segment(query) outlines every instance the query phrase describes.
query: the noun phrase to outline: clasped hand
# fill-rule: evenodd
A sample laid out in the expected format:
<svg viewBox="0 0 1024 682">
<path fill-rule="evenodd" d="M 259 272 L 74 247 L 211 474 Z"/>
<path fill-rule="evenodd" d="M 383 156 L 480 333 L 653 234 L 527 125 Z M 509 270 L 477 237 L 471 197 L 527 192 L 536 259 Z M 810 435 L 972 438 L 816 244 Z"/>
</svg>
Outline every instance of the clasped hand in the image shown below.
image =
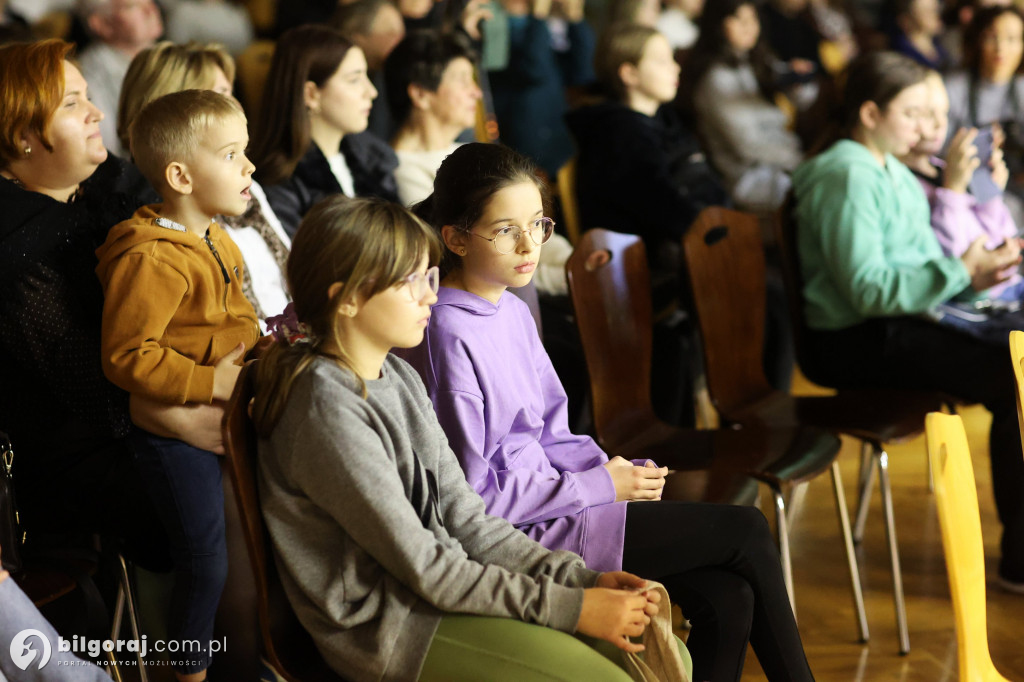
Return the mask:
<svg viewBox="0 0 1024 682">
<path fill-rule="evenodd" d="M 603 465 L 608 471 L 612 479 L 616 495 L 615 501 L 652 500 L 660 500 L 665 483 L 665 477 L 668 473 L 667 467 L 658 467 L 648 460 L 646 466 L 637 466 L 622 457 L 615 456 Z"/>
<path fill-rule="evenodd" d="M 645 646 L 631 642 L 629 638 L 641 636 L 644 630 L 659 610 L 660 593 L 653 591 L 646 591 L 647 581 L 625 571 L 601 573 L 595 587 L 586 589 L 577 628 L 581 633 L 610 642 L 624 651 L 633 653 L 643 651 Z"/>
</svg>

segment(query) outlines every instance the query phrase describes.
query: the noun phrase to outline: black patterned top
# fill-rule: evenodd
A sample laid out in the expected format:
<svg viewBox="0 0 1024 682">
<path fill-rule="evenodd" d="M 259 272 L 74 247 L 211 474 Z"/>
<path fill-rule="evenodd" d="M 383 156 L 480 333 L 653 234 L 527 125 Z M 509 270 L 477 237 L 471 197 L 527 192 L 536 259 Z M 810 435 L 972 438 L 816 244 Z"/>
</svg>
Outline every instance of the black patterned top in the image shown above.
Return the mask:
<svg viewBox="0 0 1024 682">
<path fill-rule="evenodd" d="M 103 300 L 102 291 L 94 271 L 97 263 L 95 249 L 103 242 L 110 227 L 131 216 L 137 207 L 159 199 L 134 166 L 112 155 L 82 185 L 74 199 L 65 204 L 0 177 L 0 428 L 8 431 L 21 456 L 33 459 L 33 465 L 56 464 L 61 467 L 74 465 L 76 453 L 83 453 L 112 438 L 124 437 L 130 425 L 126 394 L 105 380 L 100 363 L 100 328 Z"/>
</svg>

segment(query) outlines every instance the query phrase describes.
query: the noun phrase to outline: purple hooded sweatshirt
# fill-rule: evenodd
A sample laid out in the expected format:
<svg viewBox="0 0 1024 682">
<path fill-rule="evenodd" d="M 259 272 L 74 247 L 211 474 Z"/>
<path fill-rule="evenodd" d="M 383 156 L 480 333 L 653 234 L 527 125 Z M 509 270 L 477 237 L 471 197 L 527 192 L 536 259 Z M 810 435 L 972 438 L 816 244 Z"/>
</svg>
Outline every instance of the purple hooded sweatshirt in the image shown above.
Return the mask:
<svg viewBox="0 0 1024 682">
<path fill-rule="evenodd" d="M 582 556 L 590 569 L 608 571 L 621 569 L 626 509 L 626 502 L 616 503 L 613 482 L 603 465 L 609 458 L 590 437 L 571 434 L 568 427 L 566 395 L 538 335 L 537 328 L 526 304 L 506 291 L 496 304 L 464 291 L 441 286 L 422 345 L 399 353 L 421 373 L 441 424 L 471 486 L 481 495 L 489 514 L 503 517 L 548 549 L 566 549 Z"/>
</svg>

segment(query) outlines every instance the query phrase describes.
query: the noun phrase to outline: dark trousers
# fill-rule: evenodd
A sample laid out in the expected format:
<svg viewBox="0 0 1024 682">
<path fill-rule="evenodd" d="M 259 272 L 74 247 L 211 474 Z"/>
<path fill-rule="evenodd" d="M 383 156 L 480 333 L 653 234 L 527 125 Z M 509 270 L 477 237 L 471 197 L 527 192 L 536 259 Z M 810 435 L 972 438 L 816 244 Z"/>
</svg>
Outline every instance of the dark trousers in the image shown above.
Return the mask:
<svg viewBox="0 0 1024 682">
<path fill-rule="evenodd" d="M 1016 408 L 1015 387 L 1007 339 L 999 344 L 980 340 L 954 329 L 916 318 L 875 318 L 853 327 L 834 331 L 809 331 L 801 363 L 808 377 L 825 385 L 840 388 L 889 388 L 939 391 L 969 403 L 981 403 L 994 415 L 990 432 L 990 457 L 995 501 L 1003 530 L 1000 575 L 1016 582 L 1024 582 L 1024 466 Z"/>
<path fill-rule="evenodd" d="M 215 454 L 195 448 L 181 441 L 159 437 L 135 428 L 130 437 L 143 482 L 156 505 L 168 536 L 175 576 L 170 612 L 169 637 L 183 643 L 181 653 L 170 653 L 173 668 L 181 673 L 193 673 L 208 669 L 210 661 L 209 643 L 213 636 L 214 618 L 227 575 L 227 551 L 225 537 L 224 505 L 219 457 Z"/>
<path fill-rule="evenodd" d="M 687 644 L 694 663 L 693 682 L 727 682 L 740 680 L 749 640 L 769 680 L 776 682 L 813 680 L 784 584 L 780 561 L 767 521 L 759 510 L 749 507 L 664 501 L 629 503 L 627 510 L 623 570 L 661 582 L 693 626 Z"/>
</svg>

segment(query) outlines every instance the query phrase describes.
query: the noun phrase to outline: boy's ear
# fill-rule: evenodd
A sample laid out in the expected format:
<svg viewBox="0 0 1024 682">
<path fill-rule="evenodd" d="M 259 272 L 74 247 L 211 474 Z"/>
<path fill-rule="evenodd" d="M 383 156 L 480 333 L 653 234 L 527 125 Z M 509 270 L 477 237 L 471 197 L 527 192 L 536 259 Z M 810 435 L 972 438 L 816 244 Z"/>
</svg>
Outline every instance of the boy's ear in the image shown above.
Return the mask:
<svg viewBox="0 0 1024 682">
<path fill-rule="evenodd" d="M 454 253 L 461 256 L 465 255 L 468 236 L 465 232 L 458 230 L 454 225 L 446 225 L 442 227 L 441 235 L 446 247 Z"/>
<path fill-rule="evenodd" d="M 193 191 L 194 187 L 191 175 L 186 164 L 181 162 L 173 161 L 165 168 L 164 176 L 168 186 L 171 190 L 179 194 L 186 195 L 190 195 Z"/>
<path fill-rule="evenodd" d="M 303 98 L 306 109 L 311 113 L 320 113 L 320 103 L 321 97 L 320 90 L 314 82 L 310 81 L 305 81 L 303 88 Z"/>
</svg>

